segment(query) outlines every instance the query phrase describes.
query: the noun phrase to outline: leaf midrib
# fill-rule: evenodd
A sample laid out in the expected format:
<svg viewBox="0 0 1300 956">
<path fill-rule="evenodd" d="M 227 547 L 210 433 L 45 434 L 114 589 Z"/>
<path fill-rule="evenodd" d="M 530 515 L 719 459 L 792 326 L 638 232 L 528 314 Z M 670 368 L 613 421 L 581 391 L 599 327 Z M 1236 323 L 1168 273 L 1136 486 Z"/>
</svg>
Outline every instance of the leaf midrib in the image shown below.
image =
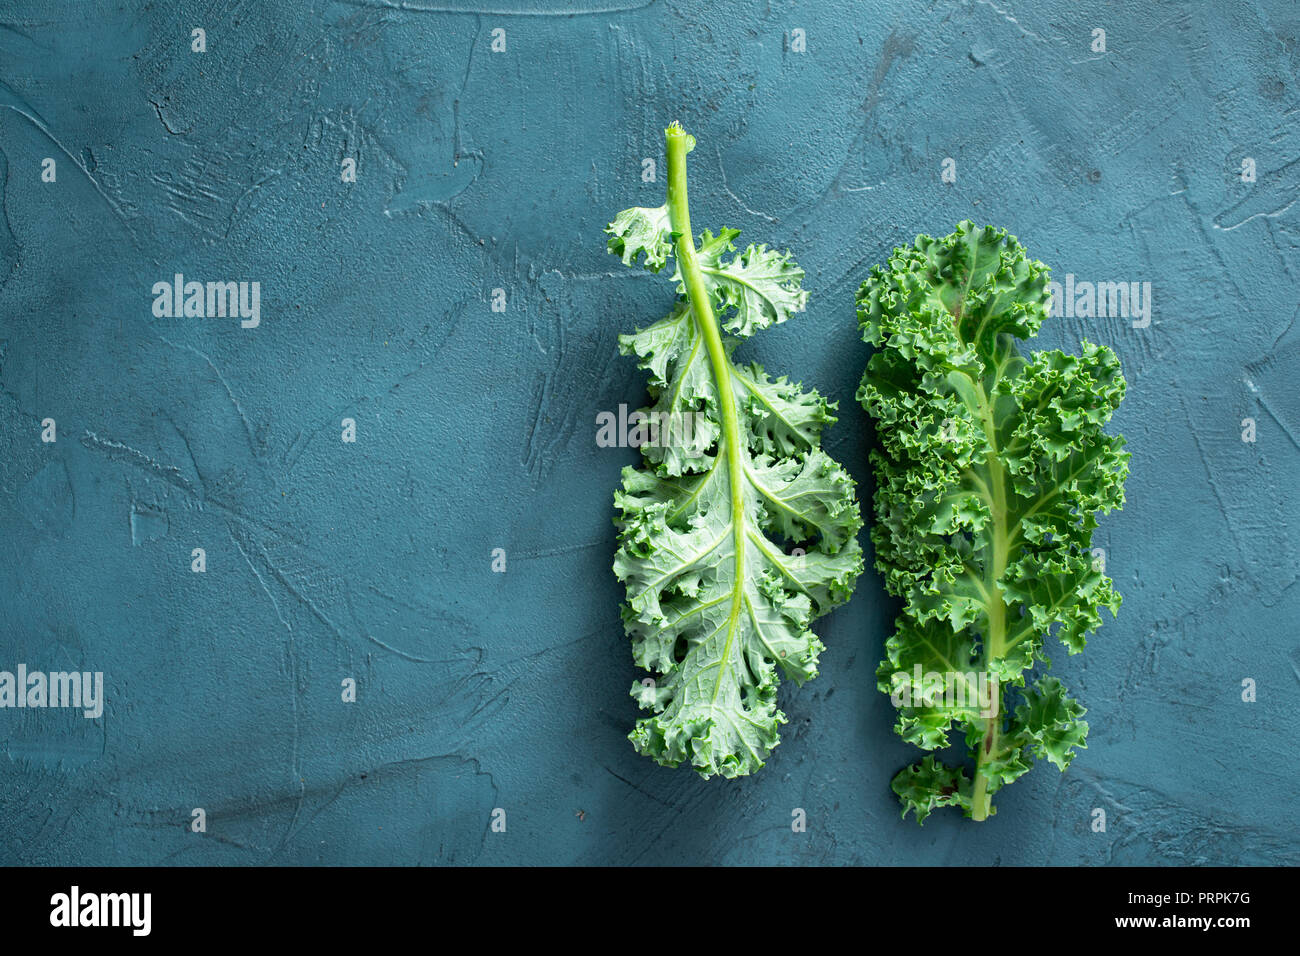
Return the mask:
<svg viewBox="0 0 1300 956">
<path fill-rule="evenodd" d="M 727 461 L 733 540 L 732 606 L 727 619 L 727 633 L 710 702 L 715 705 L 726 671 L 731 667 L 731 655 L 744 598 L 746 535 L 743 492 L 743 461 L 731 363 L 724 347 L 694 243 L 690 222 L 686 174 L 687 137 L 683 131 L 670 129 L 667 140 L 669 218 L 675 243 L 678 265 L 695 320 L 707 347 L 714 378 L 722 427 L 720 458 L 725 455 Z"/>
</svg>

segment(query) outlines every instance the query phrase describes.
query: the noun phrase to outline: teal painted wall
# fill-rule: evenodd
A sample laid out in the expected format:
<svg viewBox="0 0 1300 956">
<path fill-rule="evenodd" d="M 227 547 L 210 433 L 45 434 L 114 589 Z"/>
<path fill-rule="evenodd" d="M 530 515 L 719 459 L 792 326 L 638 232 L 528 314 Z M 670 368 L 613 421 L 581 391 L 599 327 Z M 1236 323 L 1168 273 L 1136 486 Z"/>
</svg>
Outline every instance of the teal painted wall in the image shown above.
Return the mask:
<svg viewBox="0 0 1300 956">
<path fill-rule="evenodd" d="M 1296 486 L 1300 473 L 1300 330 L 1296 327 L 1300 232 L 1300 9 L 1289 3 L 590 3 L 547 14 L 546 5 L 384 2 L 199 4 L 9 3 L 0 29 L 0 668 L 102 671 L 107 702 L 98 720 L 61 710 L 0 710 L 0 862 L 89 864 L 436 863 L 1298 863 L 1295 731 L 1300 664 Z M 939 812 L 922 829 L 901 820 L 888 780 L 914 753 L 891 733 L 891 708 L 872 676 L 894 611 L 870 570 L 851 603 L 822 622 L 822 677 L 780 698 L 790 721 L 768 767 L 750 779 L 704 781 L 638 757 L 624 738 L 638 712 L 626 691 L 637 674 L 619 622 L 611 495 L 634 450 L 596 447 L 595 414 L 644 401 L 645 382 L 615 338 L 663 312 L 667 284 L 607 257 L 601 229 L 620 208 L 660 202 L 662 182 L 642 183 L 642 159 L 662 157 L 662 127 L 675 118 L 693 131 L 693 222 L 794 250 L 812 297 L 806 314 L 747 343 L 743 353 L 838 398 L 842 415 L 825 445 L 866 486 L 870 427 L 853 396 L 867 353 L 855 329 L 853 290 L 893 246 L 969 218 L 1006 227 L 1062 279 L 1151 282 L 1150 324 L 1123 317 L 1060 318 L 1044 326 L 1041 344 L 1074 350 L 1085 336 L 1119 352 L 1130 392 L 1115 421 L 1133 453 L 1128 505 L 1096 534 L 1125 605 L 1079 657 L 1056 662 L 1089 711 L 1090 745 L 1065 776 L 1044 764 L 998 797 L 999 815 L 981 826 Z M 154 317 L 152 286 L 175 276 L 260 283 L 260 320 Z M 207 833 L 189 832 L 193 808 L 206 809 Z M 494 807 L 506 809 L 507 832 L 489 832 Z M 791 832 L 792 809 L 807 811 L 807 833 Z M 491 572 L 492 549 L 506 549 L 507 572 Z M 192 549 L 206 550 L 206 572 L 190 572 Z M 190 51 L 194 27 L 206 30 L 206 53 Z M 356 159 L 357 182 L 341 182 L 343 159 Z M 1107 832 L 1091 832 L 1094 808 L 1107 811 Z M 1241 701 L 1243 679 L 1257 681 L 1257 702 Z"/>
</svg>

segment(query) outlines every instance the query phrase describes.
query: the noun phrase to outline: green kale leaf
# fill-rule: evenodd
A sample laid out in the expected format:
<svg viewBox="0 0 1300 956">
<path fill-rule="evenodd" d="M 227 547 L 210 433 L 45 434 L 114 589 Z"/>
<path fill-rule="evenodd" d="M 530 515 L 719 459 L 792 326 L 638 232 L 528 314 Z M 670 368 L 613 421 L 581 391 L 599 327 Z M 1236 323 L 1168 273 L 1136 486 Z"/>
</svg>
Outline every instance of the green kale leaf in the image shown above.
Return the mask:
<svg viewBox="0 0 1300 956">
<path fill-rule="evenodd" d="M 649 373 L 652 406 L 641 411 L 648 440 L 641 444 L 642 467 L 627 467 L 615 499 L 619 545 L 613 568 L 627 590 L 622 614 L 637 664 L 656 675 L 633 684 L 631 694 L 649 714 L 638 721 L 629 737 L 638 751 L 669 767 L 687 762 L 705 777 L 746 775 L 760 768 L 779 740 L 778 726 L 787 719 L 777 706 L 778 673 L 800 684 L 816 675 L 822 644 L 810 628 L 812 621 L 848 599 L 863 563 L 856 535 L 862 523 L 851 477 L 819 447 L 822 428 L 834 422 L 831 402 L 783 377 L 771 379 L 758 364 L 737 364 L 731 356 L 743 337 L 786 320 L 804 308 L 803 273 L 787 254 L 754 244 L 735 254 L 736 230 L 704 231 L 696 245 L 688 215 L 685 158 L 695 141 L 676 124 L 667 129 L 668 197 L 663 207 L 626 209 L 609 225 L 608 251 L 657 273 L 675 259 L 676 301 L 667 317 L 620 339 L 621 349 Z"/>
<path fill-rule="evenodd" d="M 1035 336 L 1049 308 L 1048 271 L 1005 232 L 964 222 L 947 238 L 918 237 L 913 247 L 895 249 L 886 265 L 875 267 L 857 294 L 858 316 L 866 341 L 875 346 L 857 396 L 876 421 L 881 449 L 870 454 L 876 481 L 873 545 L 887 591 L 904 602 L 878 672 L 878 685 L 898 706 L 897 733 L 923 751 L 947 747 L 951 729 L 961 729 L 974 762 L 973 777 L 930 756 L 897 774 L 892 787 L 919 822 L 938 806 L 956 806 L 977 821 L 992 814 L 991 796 L 1045 758 L 1064 771 L 1088 733 L 1083 708 L 1054 676 L 1035 676 L 1050 667 L 1044 641 L 1053 634 L 1074 655 L 1101 622 L 1100 608 L 1116 613 L 1121 601 L 1090 542 L 1097 514 L 1122 507 L 1129 455 L 1123 438 L 1102 431 L 1126 392 L 1118 360 L 1111 349 L 1083 342 L 1078 357 L 1054 349 L 1024 357 L 1017 343 Z"/>
</svg>

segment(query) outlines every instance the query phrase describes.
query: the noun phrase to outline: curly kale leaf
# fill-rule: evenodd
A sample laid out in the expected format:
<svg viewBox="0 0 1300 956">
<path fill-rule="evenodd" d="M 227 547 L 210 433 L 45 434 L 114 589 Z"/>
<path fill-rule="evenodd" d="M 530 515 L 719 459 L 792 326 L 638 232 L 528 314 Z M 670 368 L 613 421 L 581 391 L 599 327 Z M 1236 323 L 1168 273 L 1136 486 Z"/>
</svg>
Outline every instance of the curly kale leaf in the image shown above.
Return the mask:
<svg viewBox="0 0 1300 956">
<path fill-rule="evenodd" d="M 613 568 L 628 592 L 622 614 L 637 664 L 657 675 L 632 685 L 632 695 L 650 715 L 639 719 L 629 737 L 638 751 L 669 767 L 688 761 L 704 776 L 738 777 L 758 769 L 779 741 L 778 672 L 800 684 L 816 675 L 822 644 L 810 628 L 812 621 L 848 599 L 863 565 L 856 534 L 862 523 L 851 476 L 819 448 L 822 429 L 835 421 L 828 400 L 783 378 L 771 379 L 758 364 L 737 364 L 731 357 L 740 340 L 805 308 L 802 272 L 788 255 L 755 244 L 734 255 L 735 230 L 705 231 L 696 244 L 689 224 L 684 158 L 695 142 L 675 124 L 666 131 L 669 172 L 668 202 L 658 209 L 627 209 L 607 228 L 609 251 L 656 273 L 673 257 L 677 300 L 667 317 L 620 340 L 623 354 L 635 355 L 650 377 L 651 407 L 642 411 L 649 440 L 642 444 L 643 466 L 624 469 L 622 489 L 615 496 L 620 543 Z"/>
<path fill-rule="evenodd" d="M 898 705 L 897 733 L 924 751 L 947 747 L 951 729 L 961 729 L 974 759 L 974 776 L 928 757 L 897 775 L 892 787 L 919 822 L 938 806 L 957 806 L 977 821 L 992 814 L 992 794 L 1030 769 L 1034 758 L 1048 759 L 1063 771 L 1086 740 L 1085 711 L 1054 676 L 1031 677 L 1051 666 L 1044 643 L 1053 634 L 1074 655 L 1101 622 L 1100 607 L 1117 613 L 1121 600 L 1090 547 L 1097 514 L 1122 507 L 1129 459 L 1122 437 L 1102 432 L 1126 391 L 1117 357 L 1110 349 L 1084 342 L 1078 357 L 1055 350 L 1022 355 L 1017 342 L 1035 336 L 1049 306 L 1048 271 L 1005 232 L 964 222 L 943 240 L 922 236 L 872 271 L 856 297 L 865 340 L 874 346 L 858 396 L 877 423 L 881 448 L 870 455 L 877 482 L 872 540 L 886 589 L 904 603 L 878 672 L 879 687 Z"/>
</svg>

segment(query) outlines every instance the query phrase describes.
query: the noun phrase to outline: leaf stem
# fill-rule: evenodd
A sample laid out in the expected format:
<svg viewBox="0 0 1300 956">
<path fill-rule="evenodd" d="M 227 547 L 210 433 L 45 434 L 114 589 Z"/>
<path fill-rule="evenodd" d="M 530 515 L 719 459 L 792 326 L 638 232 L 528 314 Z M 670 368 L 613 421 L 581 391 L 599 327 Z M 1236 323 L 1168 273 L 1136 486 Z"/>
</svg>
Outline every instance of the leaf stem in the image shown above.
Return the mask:
<svg viewBox="0 0 1300 956">
<path fill-rule="evenodd" d="M 709 293 L 697 255 L 690 223 L 685 156 L 694 147 L 694 139 L 676 122 L 665 130 L 668 170 L 667 203 L 678 265 L 695 320 L 706 344 L 716 386 L 722 431 L 719 453 L 727 461 L 734 540 L 734 570 L 732 604 L 727 625 L 727 636 L 721 657 L 713 695 L 715 700 L 722 683 L 722 677 L 730 662 L 731 650 L 743 606 L 744 588 L 744 561 L 747 544 L 743 491 L 743 458 L 730 361 L 723 344 Z"/>
<path fill-rule="evenodd" d="M 986 460 L 988 470 L 992 535 L 992 555 L 986 572 L 985 587 L 988 598 L 986 603 L 988 624 L 983 648 L 985 680 L 989 679 L 992 663 L 1006 654 L 1006 605 L 1000 583 L 1007 566 L 1009 545 L 1005 476 L 996 439 L 996 430 L 991 402 L 981 382 L 975 382 L 975 396 L 989 448 Z M 985 730 L 977 749 L 971 811 L 973 821 L 984 821 L 991 813 L 990 777 L 986 765 L 1001 754 L 1001 733 L 1002 713 L 1001 688 L 997 687 L 998 705 L 995 714 L 984 718 Z"/>
</svg>

